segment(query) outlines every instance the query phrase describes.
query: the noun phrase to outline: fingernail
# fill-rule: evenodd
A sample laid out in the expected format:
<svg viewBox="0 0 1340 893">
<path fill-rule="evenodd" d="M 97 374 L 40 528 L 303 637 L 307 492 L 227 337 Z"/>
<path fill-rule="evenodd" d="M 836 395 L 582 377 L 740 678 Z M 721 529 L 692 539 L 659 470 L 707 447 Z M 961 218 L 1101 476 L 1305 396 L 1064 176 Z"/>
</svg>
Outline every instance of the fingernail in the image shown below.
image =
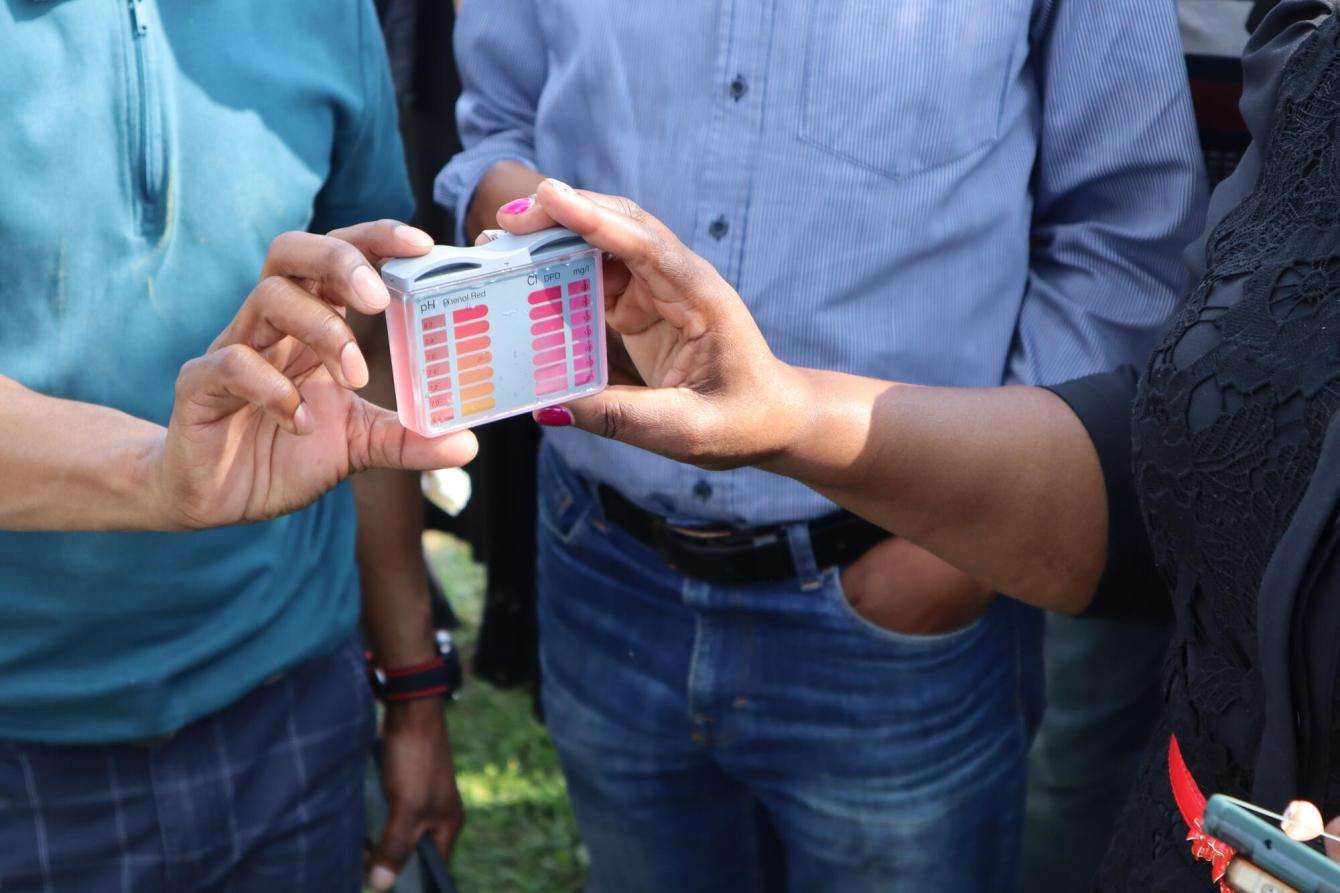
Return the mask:
<svg viewBox="0 0 1340 893">
<path fill-rule="evenodd" d="M 525 212 L 531 208 L 535 202 L 535 198 L 533 195 L 528 197 L 514 200 L 502 206 L 499 210 L 503 213 L 511 215 L 517 215 Z"/>
<path fill-rule="evenodd" d="M 432 247 L 434 244 L 432 237 L 420 229 L 402 224 L 395 227 L 393 232 L 396 237 L 417 247 Z"/>
<path fill-rule="evenodd" d="M 548 183 L 556 190 L 562 193 L 571 193 L 574 191 L 571 186 L 564 182 L 553 178 L 548 178 Z"/>
<path fill-rule="evenodd" d="M 301 402 L 293 416 L 293 422 L 296 432 L 300 435 L 306 435 L 311 433 L 315 429 L 314 420 L 310 410 L 305 402 Z"/>
<path fill-rule="evenodd" d="M 394 885 L 396 878 L 396 873 L 381 864 L 373 867 L 369 877 L 370 884 L 373 889 L 380 891 L 389 891 Z"/>
<path fill-rule="evenodd" d="M 481 236 L 485 237 L 486 241 L 492 241 L 499 238 L 505 234 L 505 231 L 500 229 L 486 229 L 481 232 Z"/>
<path fill-rule="evenodd" d="M 340 367 L 346 382 L 354 388 L 360 388 L 367 384 L 369 373 L 366 363 L 356 343 L 351 341 L 342 348 L 340 355 Z"/>
<path fill-rule="evenodd" d="M 566 407 L 556 406 L 542 409 L 535 413 L 535 419 L 540 425 L 548 427 L 562 427 L 574 425 L 574 419 L 572 414 Z"/>
<path fill-rule="evenodd" d="M 360 266 L 354 272 L 351 278 L 354 289 L 359 296 L 367 305 L 376 310 L 385 309 L 389 304 L 390 297 L 388 292 L 380 278 L 372 268 L 367 266 Z"/>
</svg>

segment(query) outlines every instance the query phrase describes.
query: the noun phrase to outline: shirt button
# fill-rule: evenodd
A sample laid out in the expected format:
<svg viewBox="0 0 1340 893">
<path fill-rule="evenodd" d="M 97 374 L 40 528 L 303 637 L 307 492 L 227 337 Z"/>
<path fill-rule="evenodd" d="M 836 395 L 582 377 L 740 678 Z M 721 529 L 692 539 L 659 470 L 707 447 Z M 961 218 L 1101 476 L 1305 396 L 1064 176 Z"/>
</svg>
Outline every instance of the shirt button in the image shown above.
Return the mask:
<svg viewBox="0 0 1340 893">
<path fill-rule="evenodd" d="M 694 496 L 701 501 L 706 501 L 711 498 L 713 491 L 710 485 L 705 481 L 700 480 L 694 486 L 692 491 Z"/>
<path fill-rule="evenodd" d="M 710 224 L 708 231 L 713 238 L 719 241 L 729 232 L 729 224 L 723 215 Z"/>
<path fill-rule="evenodd" d="M 742 99 L 748 91 L 748 84 L 742 75 L 737 75 L 731 83 L 729 87 L 732 98 L 737 102 Z"/>
</svg>

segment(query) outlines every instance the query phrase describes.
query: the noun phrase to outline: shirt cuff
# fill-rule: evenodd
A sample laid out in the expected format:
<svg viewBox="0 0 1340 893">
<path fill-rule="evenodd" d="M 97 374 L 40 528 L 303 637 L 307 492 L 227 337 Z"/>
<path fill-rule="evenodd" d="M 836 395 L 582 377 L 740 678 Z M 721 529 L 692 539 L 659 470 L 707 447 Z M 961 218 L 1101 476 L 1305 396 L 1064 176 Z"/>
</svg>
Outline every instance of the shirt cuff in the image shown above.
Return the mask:
<svg viewBox="0 0 1340 893">
<path fill-rule="evenodd" d="M 1087 376 L 1047 388 L 1067 403 L 1085 428 L 1097 453 L 1105 483 L 1108 509 L 1108 541 L 1106 566 L 1094 597 L 1083 616 L 1167 621 L 1172 618 L 1170 594 L 1156 567 L 1140 507 L 1133 468 L 1132 409 L 1138 377 L 1133 367 L 1127 366 L 1111 372 Z"/>
<path fill-rule="evenodd" d="M 463 246 L 467 245 L 466 218 L 469 207 L 479 183 L 487 172 L 496 164 L 503 161 L 514 161 L 525 165 L 533 170 L 537 169 L 534 160 L 518 142 L 507 145 L 480 146 L 456 155 L 442 170 L 434 181 L 434 200 L 440 205 L 453 213 L 456 220 L 454 243 Z"/>
</svg>

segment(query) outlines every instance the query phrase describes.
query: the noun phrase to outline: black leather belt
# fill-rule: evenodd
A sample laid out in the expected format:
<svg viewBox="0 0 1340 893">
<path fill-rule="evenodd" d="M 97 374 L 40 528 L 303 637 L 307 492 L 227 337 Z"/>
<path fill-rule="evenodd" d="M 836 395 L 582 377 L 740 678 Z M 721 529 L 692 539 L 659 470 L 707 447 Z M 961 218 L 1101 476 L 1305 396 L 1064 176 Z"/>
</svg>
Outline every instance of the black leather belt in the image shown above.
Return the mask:
<svg viewBox="0 0 1340 893">
<path fill-rule="evenodd" d="M 638 507 L 614 489 L 598 484 L 597 493 L 606 518 L 660 554 L 671 568 L 684 575 L 712 583 L 729 584 L 772 583 L 796 578 L 799 574 L 789 545 L 786 525 L 746 528 L 722 526 L 688 528 L 671 525 L 659 516 Z M 848 512 L 841 511 L 808 523 L 811 545 L 819 570 L 850 564 L 891 533 Z"/>
</svg>

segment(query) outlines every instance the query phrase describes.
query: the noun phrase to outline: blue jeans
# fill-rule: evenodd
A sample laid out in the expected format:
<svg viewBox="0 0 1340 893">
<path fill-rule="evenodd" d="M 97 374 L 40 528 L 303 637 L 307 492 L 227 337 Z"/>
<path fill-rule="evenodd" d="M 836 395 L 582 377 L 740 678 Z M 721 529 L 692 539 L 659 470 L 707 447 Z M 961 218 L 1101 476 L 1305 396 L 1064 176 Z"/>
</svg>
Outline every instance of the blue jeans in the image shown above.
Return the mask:
<svg viewBox="0 0 1340 893">
<path fill-rule="evenodd" d="M 1023 869 L 1024 888 L 1069 893 L 1091 890 L 1117 821 L 1163 711 L 1162 669 L 1171 627 L 1137 621 L 1103 620 L 1048 615 L 1045 643 L 1047 708 L 1030 753 Z"/>
<path fill-rule="evenodd" d="M 373 710 L 357 637 L 334 653 L 304 663 L 215 714 L 191 724 L 161 742 L 79 746 L 0 741 L 0 890 L 49 893 L 153 893 L 157 891 L 283 891 L 332 893 L 360 891 L 364 817 L 362 795 L 363 772 L 374 733 Z"/>
<path fill-rule="evenodd" d="M 539 601 L 543 704 L 591 862 L 590 889 L 604 893 L 639 891 L 983 891 L 1016 889 L 1029 732 L 1025 718 L 1037 692 L 1037 617 L 1017 603 L 1000 598 L 983 618 L 965 629 L 935 636 L 906 636 L 874 627 L 849 609 L 835 568 L 815 568 L 804 524 L 791 530 L 799 578 L 777 585 L 718 586 L 686 578 L 670 570 L 657 554 L 605 520 L 590 487 L 545 449 L 540 462 Z"/>
</svg>

